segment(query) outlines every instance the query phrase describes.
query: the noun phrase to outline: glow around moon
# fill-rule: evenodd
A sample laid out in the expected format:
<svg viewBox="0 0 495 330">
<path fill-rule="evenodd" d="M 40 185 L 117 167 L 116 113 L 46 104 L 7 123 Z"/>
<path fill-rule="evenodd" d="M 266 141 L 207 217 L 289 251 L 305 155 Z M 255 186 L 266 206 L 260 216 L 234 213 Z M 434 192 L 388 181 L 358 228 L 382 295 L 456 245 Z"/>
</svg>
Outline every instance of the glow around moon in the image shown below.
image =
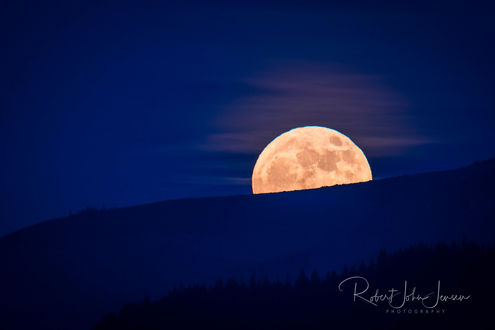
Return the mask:
<svg viewBox="0 0 495 330">
<path fill-rule="evenodd" d="M 254 194 L 309 189 L 335 185 L 362 182 L 372 180 L 372 173 L 366 157 L 359 147 L 348 137 L 332 129 L 316 126 L 307 126 L 293 129 L 280 135 L 267 145 L 258 158 L 252 174 L 252 189 Z"/>
</svg>

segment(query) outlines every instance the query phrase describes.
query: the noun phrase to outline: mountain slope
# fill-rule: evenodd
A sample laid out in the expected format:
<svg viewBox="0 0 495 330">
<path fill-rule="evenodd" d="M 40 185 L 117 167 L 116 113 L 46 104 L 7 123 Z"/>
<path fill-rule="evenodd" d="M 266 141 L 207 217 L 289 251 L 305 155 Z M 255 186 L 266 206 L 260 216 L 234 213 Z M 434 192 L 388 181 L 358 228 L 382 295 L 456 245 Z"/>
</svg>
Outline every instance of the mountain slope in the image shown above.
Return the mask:
<svg viewBox="0 0 495 330">
<path fill-rule="evenodd" d="M 285 276 L 285 272 L 294 273 L 302 267 L 329 269 L 355 263 L 375 255 L 380 248 L 394 249 L 414 244 L 419 241 L 430 242 L 467 239 L 482 243 L 494 242 L 495 159 L 461 169 L 393 178 L 358 184 L 287 193 L 178 200 L 98 212 L 88 212 L 44 222 L 0 238 L 0 262 L 2 269 L 0 276 L 0 328 L 31 328 L 35 323 L 37 328 L 89 328 L 103 313 L 119 308 L 124 302 L 140 300 L 146 295 L 158 298 L 180 282 L 185 284 L 211 282 L 219 276 L 247 276 L 251 273 Z"/>
</svg>

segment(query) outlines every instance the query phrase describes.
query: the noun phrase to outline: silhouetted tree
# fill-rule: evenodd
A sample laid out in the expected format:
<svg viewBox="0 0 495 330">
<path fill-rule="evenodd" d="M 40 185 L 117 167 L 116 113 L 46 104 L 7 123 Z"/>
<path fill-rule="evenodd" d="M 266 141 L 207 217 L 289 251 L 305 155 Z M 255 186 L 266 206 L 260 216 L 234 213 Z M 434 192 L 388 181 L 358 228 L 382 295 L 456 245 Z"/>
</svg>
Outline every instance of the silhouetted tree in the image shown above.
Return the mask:
<svg viewBox="0 0 495 330">
<path fill-rule="evenodd" d="M 442 242 L 431 247 L 424 244 L 390 253 L 381 250 L 375 262 L 361 263 L 357 274 L 346 267 L 340 274 L 328 272 L 323 280 L 319 277 L 317 270 L 313 270 L 309 279 L 302 268 L 293 286 L 287 273 L 284 285 L 280 280 L 270 281 L 266 275 L 262 282 L 257 282 L 253 273 L 248 287 L 230 278 L 225 285 L 221 277 L 209 288 L 200 285 L 172 289 L 168 295 L 157 301 L 151 301 L 146 297 L 141 303 L 125 305 L 118 314 L 111 313 L 103 317 L 95 329 L 276 329 L 398 329 L 440 328 L 463 329 L 484 328 L 491 320 L 492 298 L 495 294 L 495 248 L 480 246 L 470 242 L 448 245 Z M 412 314 L 392 315 L 379 308 L 365 304 L 354 303 L 350 297 L 337 290 L 338 283 L 350 275 L 365 276 L 373 287 L 388 288 L 401 288 L 405 279 L 412 285 L 428 290 L 436 285 L 437 280 L 442 279 L 443 290 L 476 297 L 464 304 L 448 303 L 442 305 L 449 313 L 424 317 Z"/>
</svg>

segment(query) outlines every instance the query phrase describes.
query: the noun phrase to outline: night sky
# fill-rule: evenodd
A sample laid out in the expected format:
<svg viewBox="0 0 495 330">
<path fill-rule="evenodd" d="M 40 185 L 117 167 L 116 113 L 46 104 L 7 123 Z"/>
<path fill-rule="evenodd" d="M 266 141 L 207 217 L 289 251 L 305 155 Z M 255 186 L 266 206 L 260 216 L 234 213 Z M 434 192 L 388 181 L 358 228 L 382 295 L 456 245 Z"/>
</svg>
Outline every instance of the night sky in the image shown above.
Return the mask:
<svg viewBox="0 0 495 330">
<path fill-rule="evenodd" d="M 66 1 L 54 2 L 0 1 L 0 236 L 48 218 L 63 216 L 88 206 L 112 208 L 177 198 L 251 193 L 250 178 L 257 156 L 272 139 L 291 128 L 308 125 L 319 125 L 336 129 L 350 137 L 366 154 L 375 178 L 454 168 L 495 156 L 495 101 L 493 89 L 495 85 L 495 33 L 494 6 L 487 3 L 445 1 L 424 5 L 371 5 L 367 2 L 338 5 L 312 3 L 307 1 L 258 5 L 239 2 L 184 2 L 180 5 L 146 2 Z"/>
</svg>

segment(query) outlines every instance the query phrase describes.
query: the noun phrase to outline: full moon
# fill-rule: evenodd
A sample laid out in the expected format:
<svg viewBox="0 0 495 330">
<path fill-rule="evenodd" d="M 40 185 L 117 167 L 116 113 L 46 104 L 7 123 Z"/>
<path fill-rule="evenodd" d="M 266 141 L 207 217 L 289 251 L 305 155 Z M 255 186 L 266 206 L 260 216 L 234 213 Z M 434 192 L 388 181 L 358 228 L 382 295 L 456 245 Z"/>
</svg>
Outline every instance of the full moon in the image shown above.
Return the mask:
<svg viewBox="0 0 495 330">
<path fill-rule="evenodd" d="M 307 126 L 293 129 L 280 135 L 267 145 L 258 158 L 252 174 L 252 189 L 254 194 L 310 189 L 326 186 L 363 182 L 372 180 L 371 169 L 363 152 L 350 138 L 335 130 L 318 126 Z"/>
</svg>

